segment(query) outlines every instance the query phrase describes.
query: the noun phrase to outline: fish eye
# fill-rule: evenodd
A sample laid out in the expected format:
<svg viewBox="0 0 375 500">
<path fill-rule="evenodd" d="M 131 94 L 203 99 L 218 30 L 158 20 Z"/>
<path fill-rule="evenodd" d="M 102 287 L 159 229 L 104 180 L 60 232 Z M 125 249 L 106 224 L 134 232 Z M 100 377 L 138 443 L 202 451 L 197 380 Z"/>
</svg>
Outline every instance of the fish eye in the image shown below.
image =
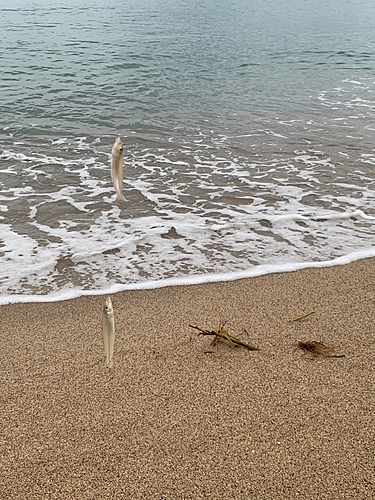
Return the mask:
<svg viewBox="0 0 375 500">
<path fill-rule="evenodd" d="M 105 306 L 105 310 L 108 310 L 110 308 L 107 306 Z"/>
<path fill-rule="evenodd" d="M 121 146 L 120 151 L 123 151 L 123 148 Z"/>
</svg>

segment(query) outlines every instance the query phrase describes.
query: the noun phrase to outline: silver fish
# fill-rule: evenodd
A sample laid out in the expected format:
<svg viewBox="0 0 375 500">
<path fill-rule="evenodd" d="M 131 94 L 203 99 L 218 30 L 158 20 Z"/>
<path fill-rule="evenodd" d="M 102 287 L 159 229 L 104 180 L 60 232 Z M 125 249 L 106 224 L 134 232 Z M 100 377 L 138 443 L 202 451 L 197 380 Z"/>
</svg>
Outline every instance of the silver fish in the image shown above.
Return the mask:
<svg viewBox="0 0 375 500">
<path fill-rule="evenodd" d="M 126 201 L 122 193 L 123 189 L 123 165 L 124 161 L 123 152 L 123 146 L 120 138 L 117 137 L 112 149 L 111 160 L 111 176 L 114 187 L 117 195 L 117 199 Z"/>
<path fill-rule="evenodd" d="M 114 344 L 115 336 L 114 313 L 111 299 L 108 295 L 105 304 L 103 308 L 102 318 L 103 340 L 107 363 L 107 367 L 110 372 L 113 367 L 113 360 Z"/>
</svg>

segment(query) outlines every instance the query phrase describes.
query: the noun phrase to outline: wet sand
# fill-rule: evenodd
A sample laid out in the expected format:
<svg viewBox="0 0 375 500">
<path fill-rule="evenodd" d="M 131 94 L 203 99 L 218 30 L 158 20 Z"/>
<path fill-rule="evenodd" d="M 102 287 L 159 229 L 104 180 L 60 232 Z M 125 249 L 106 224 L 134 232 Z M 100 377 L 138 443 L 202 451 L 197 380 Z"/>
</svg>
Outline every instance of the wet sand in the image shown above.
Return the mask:
<svg viewBox="0 0 375 500">
<path fill-rule="evenodd" d="M 375 489 L 375 369 L 375 259 L 366 259 L 343 266 L 307 270 L 221 283 L 124 292 L 112 296 L 116 321 L 115 370 L 107 374 L 101 335 L 101 312 L 104 296 L 86 297 L 62 302 L 0 306 L 0 409 L 0 498 L 9 499 L 268 499 L 372 499 Z M 211 337 L 201 337 L 189 325 L 212 330 L 218 326 L 210 298 L 212 296 L 229 333 L 261 349 L 253 352 L 223 344 L 210 345 Z M 295 348 L 298 341 L 315 340 L 334 345 L 337 353 L 346 357 L 310 360 Z M 311 315 L 297 322 L 292 319 L 313 311 Z"/>
</svg>

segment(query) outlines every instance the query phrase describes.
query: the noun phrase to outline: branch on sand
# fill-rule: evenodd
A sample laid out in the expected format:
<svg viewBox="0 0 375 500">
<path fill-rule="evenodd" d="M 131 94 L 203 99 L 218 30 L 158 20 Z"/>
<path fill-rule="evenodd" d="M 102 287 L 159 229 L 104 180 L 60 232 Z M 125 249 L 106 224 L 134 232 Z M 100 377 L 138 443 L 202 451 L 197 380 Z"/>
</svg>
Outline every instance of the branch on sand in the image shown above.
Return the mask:
<svg viewBox="0 0 375 500">
<path fill-rule="evenodd" d="M 203 330 L 196 326 L 189 325 L 190 327 L 195 329 L 199 331 L 199 335 L 205 335 L 203 336 L 211 335 L 215 337 L 212 344 L 215 345 L 218 339 L 219 338 L 227 341 L 234 347 L 240 346 L 252 351 L 255 350 L 259 350 L 258 348 L 254 347 L 243 342 L 229 334 L 224 330 L 224 332 L 221 330 L 215 331 Z"/>
<path fill-rule="evenodd" d="M 308 355 L 312 358 L 320 357 L 331 358 L 338 358 L 345 357 L 345 355 L 341 355 L 333 354 L 334 347 L 326 345 L 324 343 L 316 341 L 311 341 L 303 342 L 299 341 L 296 347 L 300 349 L 305 352 L 303 352 L 302 356 Z"/>
<path fill-rule="evenodd" d="M 229 335 L 225 328 L 225 324 L 222 320 L 215 306 L 215 305 L 213 300 L 211 296 L 211 300 L 219 322 L 219 325 L 217 331 L 211 330 L 204 330 L 196 326 L 189 325 L 190 327 L 199 331 L 199 335 L 207 336 L 208 335 L 216 337 L 212 340 L 212 345 L 216 345 L 219 340 L 223 341 L 227 341 L 233 347 L 240 346 L 252 351 L 255 350 L 259 350 L 259 349 L 243 342 L 235 337 L 231 335 Z"/>
</svg>

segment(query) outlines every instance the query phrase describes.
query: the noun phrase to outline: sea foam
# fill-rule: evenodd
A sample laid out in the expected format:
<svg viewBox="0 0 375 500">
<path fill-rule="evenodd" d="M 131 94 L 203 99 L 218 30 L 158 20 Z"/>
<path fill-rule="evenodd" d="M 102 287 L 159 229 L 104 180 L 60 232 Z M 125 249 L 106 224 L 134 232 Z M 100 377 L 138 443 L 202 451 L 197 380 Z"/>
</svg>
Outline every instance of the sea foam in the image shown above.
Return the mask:
<svg viewBox="0 0 375 500">
<path fill-rule="evenodd" d="M 105 289 L 95 290 L 83 290 L 77 289 L 67 290 L 47 295 L 18 295 L 18 294 L 0 297 L 0 305 L 23 303 L 31 303 L 52 302 L 68 300 L 84 296 L 92 296 L 112 294 L 127 290 L 132 290 L 153 289 L 172 286 L 195 285 L 207 283 L 231 281 L 247 278 L 252 278 L 270 274 L 291 272 L 309 268 L 321 268 L 330 267 L 348 264 L 357 260 L 368 258 L 375 257 L 375 248 L 355 252 L 329 261 L 289 263 L 281 265 L 261 265 L 250 269 L 228 273 L 211 274 L 192 276 L 186 276 L 175 278 L 169 278 L 162 280 L 153 280 L 140 283 L 130 284 L 119 284 L 113 285 Z"/>
</svg>

